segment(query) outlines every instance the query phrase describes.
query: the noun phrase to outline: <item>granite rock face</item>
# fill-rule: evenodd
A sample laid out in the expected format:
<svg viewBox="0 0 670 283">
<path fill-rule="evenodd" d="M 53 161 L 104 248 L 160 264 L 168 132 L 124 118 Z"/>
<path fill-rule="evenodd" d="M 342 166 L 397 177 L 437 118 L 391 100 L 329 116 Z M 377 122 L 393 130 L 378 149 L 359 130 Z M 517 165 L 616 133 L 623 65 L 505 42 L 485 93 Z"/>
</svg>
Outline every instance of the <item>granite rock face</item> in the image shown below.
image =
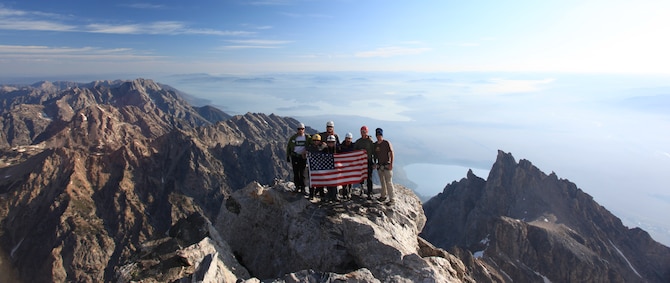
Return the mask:
<svg viewBox="0 0 670 283">
<path fill-rule="evenodd" d="M 269 183 L 278 176 L 288 176 L 289 166 L 285 161 L 284 140 L 298 124 L 296 120 L 279 116 L 249 113 L 222 121 L 207 119 L 228 117 L 214 108 L 193 108 L 173 89 L 145 79 L 129 81 L 98 81 L 87 84 L 42 82 L 31 86 L 4 86 L 0 88 L 0 203 L 0 248 L 13 268 L 25 282 L 97 282 L 114 280 L 116 267 L 123 265 L 141 250 L 144 243 L 162 237 L 177 221 L 198 212 L 209 219 L 214 219 L 225 196 L 253 181 Z"/>
<path fill-rule="evenodd" d="M 230 195 L 222 207 L 215 226 L 241 262 L 254 277 L 262 279 L 282 278 L 286 274 L 302 274 L 313 272 L 323 272 L 339 274 L 371 274 L 376 280 L 364 280 L 356 282 L 465 282 L 472 280 L 465 273 L 465 266 L 461 261 L 418 237 L 426 220 L 419 199 L 412 191 L 396 185 L 396 202 L 391 207 L 379 202 L 356 197 L 349 201 L 323 204 L 310 202 L 301 195 L 288 192 L 287 185 L 279 183 L 269 188 L 254 183 Z"/>
<path fill-rule="evenodd" d="M 428 223 L 420 235 L 434 244 L 455 254 L 465 262 L 477 281 L 521 282 L 535 282 L 547 279 L 553 282 L 670 282 L 670 249 L 653 240 L 647 233 L 638 228 L 630 229 L 622 225 L 621 221 L 572 183 L 557 177 L 554 173 L 546 175 L 526 160 L 516 162 L 511 154 L 499 151 L 497 159 L 486 181 L 469 172 L 467 178 L 451 183 L 439 194 L 424 204 Z M 485 266 L 491 273 L 482 273 L 472 267 Z"/>
</svg>

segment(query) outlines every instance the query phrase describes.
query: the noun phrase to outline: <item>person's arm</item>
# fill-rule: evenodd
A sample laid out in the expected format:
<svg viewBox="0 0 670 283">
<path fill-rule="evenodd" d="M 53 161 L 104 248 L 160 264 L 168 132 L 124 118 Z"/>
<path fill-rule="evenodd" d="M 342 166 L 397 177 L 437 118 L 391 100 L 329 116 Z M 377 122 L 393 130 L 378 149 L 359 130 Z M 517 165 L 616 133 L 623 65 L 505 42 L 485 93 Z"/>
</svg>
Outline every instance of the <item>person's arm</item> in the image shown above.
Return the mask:
<svg viewBox="0 0 670 283">
<path fill-rule="evenodd" d="M 294 143 L 292 143 L 294 136 L 291 136 L 288 141 L 286 151 L 286 158 L 287 162 L 291 162 L 291 156 L 292 146 L 290 146 Z"/>
<path fill-rule="evenodd" d="M 373 167 L 375 170 L 378 165 L 378 160 L 377 153 L 375 151 L 375 145 L 373 142 L 372 145 L 371 149 L 372 155 L 372 163 L 374 164 Z"/>
<path fill-rule="evenodd" d="M 394 159 L 394 154 L 392 146 L 390 142 L 388 142 L 389 148 L 389 162 L 388 169 L 392 171 Z"/>
</svg>

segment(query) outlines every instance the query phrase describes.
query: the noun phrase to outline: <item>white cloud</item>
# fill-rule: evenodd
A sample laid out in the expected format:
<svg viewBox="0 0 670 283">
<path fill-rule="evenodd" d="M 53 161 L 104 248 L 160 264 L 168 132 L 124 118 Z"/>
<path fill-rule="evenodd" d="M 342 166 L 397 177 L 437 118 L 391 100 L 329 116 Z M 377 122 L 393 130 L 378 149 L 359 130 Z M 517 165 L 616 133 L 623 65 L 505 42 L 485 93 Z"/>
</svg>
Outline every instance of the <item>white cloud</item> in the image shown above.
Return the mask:
<svg viewBox="0 0 670 283">
<path fill-rule="evenodd" d="M 228 42 L 233 43 L 230 45 L 223 46 L 219 49 L 250 49 L 273 48 L 280 48 L 284 45 L 292 42 L 293 41 L 273 40 L 249 39 L 251 40 L 229 40 Z"/>
<path fill-rule="evenodd" d="M 47 31 L 80 32 L 111 34 L 149 34 L 176 35 L 180 34 L 224 36 L 246 36 L 255 34 L 255 32 L 243 31 L 235 31 L 188 27 L 185 23 L 176 21 L 160 21 L 145 23 L 119 24 L 111 24 L 95 23 L 81 26 L 57 21 L 42 19 L 46 17 L 55 18 L 65 18 L 65 17 L 55 14 L 7 9 L 0 8 L 0 30 L 24 30 Z"/>
<path fill-rule="evenodd" d="M 47 61 L 70 60 L 153 60 L 161 57 L 150 54 L 145 52 L 134 50 L 130 48 L 113 48 L 109 49 L 93 47 L 80 47 L 78 48 L 68 47 L 30 46 L 18 45 L 0 45 L 0 59 L 5 61 L 9 60 L 26 61 Z"/>
<path fill-rule="evenodd" d="M 261 45 L 281 45 L 291 43 L 291 41 L 275 40 L 265 40 L 255 39 L 252 39 L 248 40 L 229 40 L 229 42 L 236 43 L 244 44 Z"/>
<path fill-rule="evenodd" d="M 358 52 L 354 55 L 357 57 L 367 58 L 374 57 L 390 57 L 408 55 L 414 55 L 423 53 L 431 50 L 431 48 L 415 48 L 401 47 L 395 46 L 397 47 L 388 47 L 378 48 L 374 50 Z"/>
<path fill-rule="evenodd" d="M 279 14 L 292 18 L 333 18 L 332 16 L 324 14 L 303 14 L 286 12 L 282 12 Z"/>
<path fill-rule="evenodd" d="M 160 34 L 167 35 L 190 34 L 229 36 L 251 35 L 255 32 L 239 31 L 227 31 L 208 29 L 195 29 L 187 27 L 184 23 L 173 21 L 161 21 L 152 23 L 140 24 L 113 25 L 105 24 L 93 24 L 87 25 L 85 31 L 93 33 L 126 34 Z"/>
<path fill-rule="evenodd" d="M 46 21 L 38 20 L 40 21 L 24 20 L 17 20 L 9 18 L 10 19 L 0 19 L 0 29 L 5 30 L 30 30 L 53 31 L 76 31 L 76 26 L 69 25 L 55 22 Z"/>
</svg>

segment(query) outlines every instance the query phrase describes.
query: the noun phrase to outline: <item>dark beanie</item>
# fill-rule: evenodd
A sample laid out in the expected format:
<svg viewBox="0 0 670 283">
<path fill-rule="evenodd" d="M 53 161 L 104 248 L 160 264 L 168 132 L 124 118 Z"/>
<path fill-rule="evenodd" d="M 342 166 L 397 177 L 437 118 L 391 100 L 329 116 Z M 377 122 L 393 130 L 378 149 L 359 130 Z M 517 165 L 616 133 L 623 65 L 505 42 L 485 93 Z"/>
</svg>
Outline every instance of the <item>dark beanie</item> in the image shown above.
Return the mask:
<svg viewBox="0 0 670 283">
<path fill-rule="evenodd" d="M 377 136 L 378 135 L 384 136 L 383 135 L 383 130 L 380 128 L 376 128 L 375 132 Z"/>
</svg>

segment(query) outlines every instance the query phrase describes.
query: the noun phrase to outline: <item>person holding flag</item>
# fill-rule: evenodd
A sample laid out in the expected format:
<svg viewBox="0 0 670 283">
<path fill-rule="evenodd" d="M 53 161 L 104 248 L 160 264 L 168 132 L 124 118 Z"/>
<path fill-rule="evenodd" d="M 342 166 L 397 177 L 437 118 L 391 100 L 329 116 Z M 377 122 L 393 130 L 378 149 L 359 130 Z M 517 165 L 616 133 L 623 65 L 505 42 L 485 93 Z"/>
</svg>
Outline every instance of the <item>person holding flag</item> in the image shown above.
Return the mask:
<svg viewBox="0 0 670 283">
<path fill-rule="evenodd" d="M 367 190 L 368 200 L 373 200 L 373 185 L 372 181 L 373 163 L 374 142 L 368 134 L 368 126 L 363 125 L 360 129 L 361 138 L 358 138 L 354 143 L 354 148 L 356 149 L 365 150 L 367 154 L 367 162 L 368 168 L 367 175 L 367 179 L 365 182 L 367 186 Z M 361 197 L 363 194 L 363 180 L 360 184 L 361 188 Z"/>
<path fill-rule="evenodd" d="M 332 135 L 335 137 L 336 141 L 335 147 L 339 147 L 340 143 L 340 141 L 339 137 L 337 133 L 335 133 L 334 126 L 334 122 L 332 121 L 328 121 L 326 124 L 326 131 L 321 133 L 320 134 L 322 138 L 322 139 L 326 140 L 330 135 Z"/>
<path fill-rule="evenodd" d="M 335 135 L 329 135 L 326 140 L 326 147 L 323 151 L 324 153 L 335 154 L 337 151 L 336 141 L 337 142 Z M 337 186 L 328 186 L 326 187 L 327 193 L 326 200 L 330 202 L 334 202 L 338 201 L 337 194 Z"/>
<path fill-rule="evenodd" d="M 332 135 L 327 137 L 327 146 L 322 152 L 314 152 L 310 147 L 308 155 L 308 162 L 310 185 L 314 187 L 327 187 L 329 191 L 327 196 L 324 200 L 337 201 L 337 186 L 346 186 L 344 185 L 359 183 L 367 177 L 367 153 L 363 150 L 355 150 L 348 152 L 338 152 L 336 145 L 336 138 Z"/>
<path fill-rule="evenodd" d="M 353 133 L 347 133 L 345 136 L 345 140 L 337 147 L 338 149 L 337 151 L 342 153 L 349 152 L 355 150 L 355 145 L 352 141 L 353 137 Z M 342 199 L 346 200 L 347 199 L 351 199 L 352 184 L 345 184 L 347 185 L 343 185 L 341 192 Z"/>
<path fill-rule="evenodd" d="M 323 151 L 326 145 L 322 142 L 321 135 L 315 133 L 311 138 L 311 143 L 307 147 L 306 151 L 307 151 L 308 156 L 315 154 L 318 154 Z M 321 199 L 325 198 L 324 187 L 320 185 L 317 186 L 311 182 L 311 176 L 309 171 L 307 176 L 310 176 L 309 180 L 310 180 L 308 185 L 309 189 L 309 200 L 313 200 L 318 192 L 318 194 Z M 318 191 L 317 190 L 318 187 Z"/>
</svg>

